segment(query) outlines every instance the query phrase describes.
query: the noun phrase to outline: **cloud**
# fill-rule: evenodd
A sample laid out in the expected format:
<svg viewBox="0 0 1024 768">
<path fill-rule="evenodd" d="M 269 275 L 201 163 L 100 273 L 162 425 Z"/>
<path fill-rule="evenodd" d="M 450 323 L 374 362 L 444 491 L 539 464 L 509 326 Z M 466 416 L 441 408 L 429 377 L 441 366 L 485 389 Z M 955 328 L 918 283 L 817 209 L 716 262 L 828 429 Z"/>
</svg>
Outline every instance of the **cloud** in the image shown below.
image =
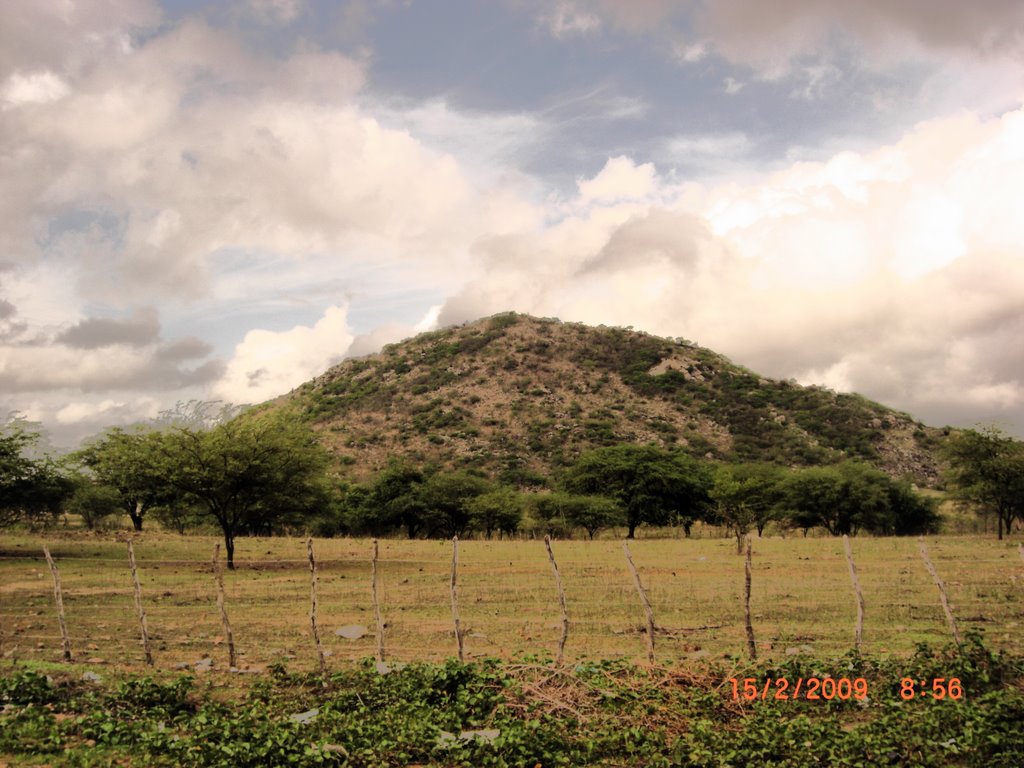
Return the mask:
<svg viewBox="0 0 1024 768">
<path fill-rule="evenodd" d="M 560 0 L 551 11 L 540 14 L 537 18 L 538 23 L 549 31 L 552 36 L 559 39 L 592 33 L 599 29 L 602 21 L 598 15 L 580 9 L 576 3 L 565 0 Z"/>
<path fill-rule="evenodd" d="M 839 47 L 855 50 L 862 63 L 888 65 L 923 57 L 941 63 L 950 53 L 964 60 L 1010 59 L 1019 64 L 1024 54 L 1024 6 L 1017 0 L 994 0 L 974 3 L 957 0 L 763 0 L 753 3 L 748 0 L 637 0 L 627 3 L 610 0 L 579 0 L 571 5 L 575 13 L 594 18 L 594 22 L 635 35 L 659 39 L 672 58 L 687 65 L 702 59 L 710 50 L 734 64 L 753 67 L 761 77 L 774 80 L 796 73 L 805 83 L 798 93 L 825 83 L 806 68 L 829 62 Z"/>
<path fill-rule="evenodd" d="M 630 325 L 667 336 L 685 336 L 725 353 L 753 369 L 774 376 L 856 390 L 929 420 L 970 425 L 980 420 L 1003 419 L 1024 430 L 1024 354 L 1016 340 L 1024 327 L 1024 230 L 1016 209 L 1024 194 L 1024 109 L 985 121 L 965 115 L 922 123 L 898 142 L 866 154 L 843 152 L 822 163 L 801 162 L 772 175 L 710 185 L 673 185 L 626 158 L 616 158 L 594 179 L 644 179 L 632 192 L 644 198 L 592 192 L 589 206 L 577 209 L 545 230 L 480 241 L 477 258 L 489 268 L 443 304 L 439 323 L 460 322 L 507 308 L 583 322 Z"/>
<path fill-rule="evenodd" d="M 213 388 L 214 395 L 233 403 L 258 403 L 282 394 L 317 375 L 342 359 L 355 338 L 348 326 L 346 307 L 332 305 L 312 327 L 299 325 L 287 331 L 277 332 L 258 329 L 249 331 L 238 345 L 222 376 Z"/>
<path fill-rule="evenodd" d="M 172 353 L 166 360 L 157 348 L 107 346 L 87 351 L 63 345 L 0 345 L 0 388 L 9 393 L 37 393 L 49 391 L 94 392 L 145 390 L 168 391 L 210 383 L 221 375 L 224 366 L 219 360 L 209 360 L 191 368 L 180 367 L 181 360 Z"/>
<path fill-rule="evenodd" d="M 68 94 L 70 90 L 66 82 L 57 75 L 52 72 L 45 70 L 24 75 L 17 73 L 10 75 L 0 88 L 0 100 L 5 108 L 14 107 L 26 104 L 43 104 L 59 100 Z"/>
<path fill-rule="evenodd" d="M 110 345 L 123 344 L 136 347 L 146 346 L 154 342 L 159 338 L 160 326 L 156 310 L 148 308 L 136 311 L 130 319 L 122 320 L 107 318 L 88 318 L 77 323 L 58 335 L 54 341 L 79 349 L 93 349 Z"/>
<path fill-rule="evenodd" d="M 656 172 L 652 163 L 637 165 L 629 157 L 619 156 L 608 160 L 602 170 L 594 178 L 577 180 L 577 184 L 581 201 L 585 203 L 596 202 L 607 202 L 621 200 L 642 198 L 652 193 L 656 185 Z"/>
</svg>

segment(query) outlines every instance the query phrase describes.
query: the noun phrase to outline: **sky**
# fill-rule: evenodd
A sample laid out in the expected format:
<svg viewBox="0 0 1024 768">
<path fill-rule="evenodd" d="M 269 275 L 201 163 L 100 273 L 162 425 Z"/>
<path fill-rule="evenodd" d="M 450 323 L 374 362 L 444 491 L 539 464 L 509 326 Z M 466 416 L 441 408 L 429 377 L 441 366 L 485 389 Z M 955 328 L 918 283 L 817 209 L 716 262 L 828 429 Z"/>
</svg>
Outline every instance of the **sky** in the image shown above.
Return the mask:
<svg viewBox="0 0 1024 768">
<path fill-rule="evenodd" d="M 1024 438 L 1024 5 L 1017 0 L 555 0 L 38 0 L 0 4 L 0 412 L 42 422 L 56 445 L 71 446 L 109 426 L 138 422 L 191 399 L 254 404 L 284 393 L 341 361 L 423 331 L 510 310 L 690 339 L 764 375 L 861 393 L 936 426 L 993 424 Z"/>
</svg>

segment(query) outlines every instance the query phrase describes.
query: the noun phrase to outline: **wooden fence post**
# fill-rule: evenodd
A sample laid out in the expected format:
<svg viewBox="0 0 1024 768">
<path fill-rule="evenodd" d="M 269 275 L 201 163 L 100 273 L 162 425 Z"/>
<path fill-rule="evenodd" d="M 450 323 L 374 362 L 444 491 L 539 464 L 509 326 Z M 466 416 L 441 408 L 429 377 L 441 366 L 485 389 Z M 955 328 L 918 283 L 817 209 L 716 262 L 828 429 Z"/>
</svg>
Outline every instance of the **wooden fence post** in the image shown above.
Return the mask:
<svg viewBox="0 0 1024 768">
<path fill-rule="evenodd" d="M 858 653 L 862 650 L 863 625 L 865 606 L 864 599 L 862 593 L 857 574 L 851 546 L 848 535 L 844 535 L 843 538 L 845 551 L 849 569 L 851 580 L 855 593 L 857 617 L 855 627 L 855 647 Z"/>
<path fill-rule="evenodd" d="M 558 591 L 562 622 L 562 629 L 558 645 L 557 657 L 555 662 L 558 667 L 562 665 L 564 657 L 564 652 L 569 630 L 569 621 L 564 590 L 558 567 L 553 552 L 551 545 L 550 535 L 545 535 L 544 540 L 550 562 L 554 575 Z"/>
<path fill-rule="evenodd" d="M 371 565 L 372 595 L 373 606 L 376 622 L 377 644 L 377 661 L 382 663 L 385 659 L 384 634 L 384 626 L 379 605 L 378 594 L 378 588 L 377 565 L 379 553 L 378 550 L 378 540 L 374 538 L 372 542 L 373 550 Z"/>
<path fill-rule="evenodd" d="M 154 663 L 149 638 L 145 611 L 143 606 L 142 599 L 141 587 L 137 572 L 137 568 L 132 541 L 129 537 L 127 541 L 127 545 L 130 569 L 134 587 L 134 594 L 136 610 L 138 615 L 146 663 L 152 667 Z"/>
<path fill-rule="evenodd" d="M 646 640 L 648 655 L 648 661 L 653 664 L 655 662 L 654 643 L 655 622 L 652 608 L 645 590 L 643 586 L 638 572 L 632 559 L 628 544 L 628 541 L 623 541 L 623 547 L 628 566 L 631 572 L 645 612 L 647 621 L 646 630 Z"/>
<path fill-rule="evenodd" d="M 954 640 L 958 647 L 962 647 L 962 642 L 954 615 L 950 606 L 944 584 L 932 563 L 929 557 L 927 547 L 923 537 L 919 537 L 919 545 L 922 558 L 927 569 L 931 575 L 939 591 L 941 605 L 948 623 Z"/>
<path fill-rule="evenodd" d="M 213 566 L 217 591 L 217 605 L 229 653 L 229 668 L 237 668 L 236 653 L 232 630 L 226 609 L 223 573 L 219 558 L 220 543 L 216 544 L 212 562 Z"/>
<path fill-rule="evenodd" d="M 43 548 L 44 555 L 50 569 L 52 575 L 54 587 L 54 594 L 58 617 L 58 621 L 62 640 L 62 653 L 64 661 L 72 661 L 72 655 L 70 641 L 66 624 L 63 599 L 59 571 L 46 545 Z"/>
<path fill-rule="evenodd" d="M 464 662 L 464 654 L 463 639 L 457 601 L 457 580 L 458 558 L 458 536 L 452 537 L 453 550 L 450 585 L 452 612 L 457 648 L 458 658 L 460 662 Z"/>
<path fill-rule="evenodd" d="M 748 653 L 751 659 L 756 660 L 757 656 L 755 638 L 752 623 L 750 604 L 751 597 L 752 577 L 752 542 L 748 535 L 746 542 L 744 603 L 745 607 L 745 626 L 747 641 Z"/>
<path fill-rule="evenodd" d="M 311 576 L 311 592 L 310 623 L 318 660 L 318 666 L 321 673 L 326 673 L 326 659 L 320 636 L 317 620 L 318 605 L 317 600 L 317 584 L 318 584 L 312 537 L 308 537 L 307 542 L 307 551 Z"/>
</svg>

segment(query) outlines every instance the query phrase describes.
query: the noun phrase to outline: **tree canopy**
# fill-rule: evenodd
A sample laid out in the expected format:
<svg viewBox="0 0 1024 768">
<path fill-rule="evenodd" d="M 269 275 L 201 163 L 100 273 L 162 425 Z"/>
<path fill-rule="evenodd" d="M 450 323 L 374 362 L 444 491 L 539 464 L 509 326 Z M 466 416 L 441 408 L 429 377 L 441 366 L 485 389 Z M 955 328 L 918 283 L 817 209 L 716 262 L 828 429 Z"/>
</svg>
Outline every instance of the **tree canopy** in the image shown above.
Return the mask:
<svg viewBox="0 0 1024 768">
<path fill-rule="evenodd" d="M 689 525 L 704 514 L 708 504 L 711 476 L 707 467 L 685 454 L 645 445 L 624 444 L 597 449 L 584 453 L 563 477 L 563 485 L 569 492 L 587 495 L 603 495 L 615 499 L 624 513 L 629 538 L 633 538 L 637 527 L 642 524 L 658 525 L 681 524 L 689 531 Z"/>
<path fill-rule="evenodd" d="M 1015 519 L 1024 520 L 1024 443 L 1006 435 L 996 428 L 987 428 L 980 430 L 964 430 L 951 437 L 945 448 L 950 465 L 949 478 L 960 500 L 975 505 L 980 514 L 995 514 L 998 522 L 998 538 L 1003 539 L 1004 531 L 1009 532 Z"/>
<path fill-rule="evenodd" d="M 41 438 L 41 433 L 18 420 L 7 423 L 0 431 L 0 528 L 20 521 L 35 525 L 44 524 L 58 515 L 64 502 L 72 493 L 75 485 L 58 462 L 48 455 L 33 457 Z"/>
<path fill-rule="evenodd" d="M 234 568 L 234 538 L 240 533 L 269 533 L 274 524 L 317 512 L 329 503 L 325 474 L 328 456 L 307 427 L 280 414 L 250 414 L 204 429 L 177 427 L 170 431 L 163 443 L 164 472 L 168 483 L 189 501 L 195 501 L 219 526 L 224 536 L 228 567 Z"/>
</svg>

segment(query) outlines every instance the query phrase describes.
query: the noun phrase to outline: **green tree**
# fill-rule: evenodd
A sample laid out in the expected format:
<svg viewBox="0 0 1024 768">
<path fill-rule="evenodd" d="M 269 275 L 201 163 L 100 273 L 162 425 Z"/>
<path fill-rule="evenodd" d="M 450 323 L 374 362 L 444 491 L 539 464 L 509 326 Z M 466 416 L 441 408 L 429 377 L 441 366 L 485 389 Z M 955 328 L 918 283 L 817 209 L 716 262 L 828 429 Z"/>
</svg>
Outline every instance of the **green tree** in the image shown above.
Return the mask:
<svg viewBox="0 0 1024 768">
<path fill-rule="evenodd" d="M 583 528 L 592 541 L 600 530 L 626 524 L 626 517 L 619 503 L 614 499 L 606 496 L 592 495 L 576 495 L 568 494 L 564 496 L 563 513 L 568 524 L 573 527 Z"/>
<path fill-rule="evenodd" d="M 814 527 L 823 527 L 832 535 L 856 534 L 860 530 L 876 533 L 914 534 L 934 530 L 938 520 L 933 504 L 914 493 L 908 485 L 897 482 L 881 471 L 857 461 L 849 461 L 833 466 L 807 468 L 793 472 L 786 478 L 783 486 L 790 522 L 805 531 Z"/>
<path fill-rule="evenodd" d="M 73 455 L 99 483 L 116 491 L 121 509 L 129 516 L 136 531 L 142 531 L 146 512 L 168 499 L 169 492 L 164 463 L 166 434 L 152 428 L 138 427 L 128 430 L 115 426 Z"/>
<path fill-rule="evenodd" d="M 625 514 L 629 538 L 633 538 L 639 524 L 663 525 L 681 523 L 688 532 L 693 521 L 704 514 L 709 502 L 710 474 L 706 467 L 687 455 L 652 446 L 627 444 L 594 449 L 583 454 L 562 478 L 565 489 L 575 494 L 608 496 L 616 500 Z"/>
<path fill-rule="evenodd" d="M 774 465 L 762 464 L 726 464 L 716 468 L 710 495 L 715 504 L 718 520 L 726 525 L 735 535 L 737 543 L 737 552 L 742 552 L 744 538 L 751 529 L 756 529 L 760 536 L 768 522 L 778 516 L 784 499 L 783 486 L 784 470 Z"/>
<path fill-rule="evenodd" d="M 440 535 L 449 538 L 463 535 L 469 527 L 471 516 L 471 500 L 492 490 L 491 484 L 485 479 L 464 471 L 455 472 L 440 472 L 430 477 L 421 487 L 420 495 L 423 505 L 423 528 L 428 536 Z"/>
<path fill-rule="evenodd" d="M 277 523 L 301 519 L 322 509 L 330 503 L 326 480 L 327 454 L 307 427 L 281 413 L 275 414 L 248 414 L 206 429 L 178 427 L 169 432 L 164 451 L 164 467 L 168 482 L 189 500 L 194 500 L 215 520 L 223 533 L 228 567 L 234 569 L 235 537 L 240 534 L 269 533 Z"/>
<path fill-rule="evenodd" d="M 100 484 L 89 478 L 81 477 L 76 480 L 74 490 L 65 505 L 65 512 L 79 515 L 88 530 L 95 530 L 100 523 L 111 516 L 122 511 L 120 495 L 112 488 Z"/>
<path fill-rule="evenodd" d="M 32 429 L 25 423 L 15 419 L 0 429 L 0 528 L 18 522 L 26 522 L 34 526 L 45 524 L 56 518 L 66 500 L 72 493 L 74 484 L 58 462 L 48 455 L 33 457 L 42 437 L 41 433 Z"/>
<path fill-rule="evenodd" d="M 509 487 L 502 487 L 484 493 L 469 500 L 468 505 L 470 527 L 476 530 L 483 531 L 489 540 L 495 531 L 511 534 L 518 530 L 522 517 L 525 503 L 521 494 Z"/>
<path fill-rule="evenodd" d="M 1024 519 L 1024 443 L 1010 437 L 993 427 L 980 430 L 964 430 L 954 435 L 947 443 L 946 452 L 950 467 L 948 474 L 957 496 L 963 502 L 974 504 L 979 513 L 996 515 L 999 539 L 1003 539 L 1004 531 L 1009 532 L 1015 519 Z"/>
</svg>

